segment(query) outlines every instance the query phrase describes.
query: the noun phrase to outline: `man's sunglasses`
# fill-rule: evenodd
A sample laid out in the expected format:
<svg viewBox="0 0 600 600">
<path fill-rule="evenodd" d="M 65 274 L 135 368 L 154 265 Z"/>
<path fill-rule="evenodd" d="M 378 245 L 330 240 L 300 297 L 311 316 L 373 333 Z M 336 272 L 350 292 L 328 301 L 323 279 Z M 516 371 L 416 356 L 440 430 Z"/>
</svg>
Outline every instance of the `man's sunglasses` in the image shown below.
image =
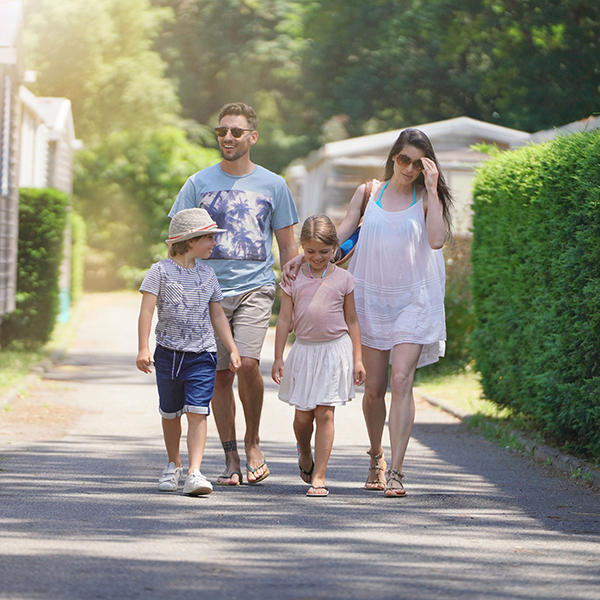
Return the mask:
<svg viewBox="0 0 600 600">
<path fill-rule="evenodd" d="M 219 126 L 221 127 L 215 127 L 214 129 L 218 137 L 222 138 L 226 136 L 229 130 L 231 132 L 232 136 L 237 139 L 241 138 L 244 132 L 251 131 L 255 131 L 252 129 L 245 129 L 236 127 L 230 128 Z"/>
<path fill-rule="evenodd" d="M 418 171 L 423 171 L 424 167 L 421 159 L 412 160 L 406 155 L 402 154 L 398 154 L 395 159 L 396 163 L 400 166 L 405 167 L 409 166 L 412 163 L 414 169 Z"/>
</svg>

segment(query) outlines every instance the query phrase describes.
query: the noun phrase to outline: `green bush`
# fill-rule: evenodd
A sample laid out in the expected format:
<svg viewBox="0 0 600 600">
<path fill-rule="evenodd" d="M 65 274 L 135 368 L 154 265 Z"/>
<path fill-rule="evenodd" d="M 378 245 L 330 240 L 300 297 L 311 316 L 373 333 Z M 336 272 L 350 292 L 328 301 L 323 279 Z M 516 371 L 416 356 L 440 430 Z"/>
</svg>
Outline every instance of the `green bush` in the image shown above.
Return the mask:
<svg viewBox="0 0 600 600">
<path fill-rule="evenodd" d="M 559 138 L 550 143 L 499 154 L 481 168 L 474 186 L 473 294 L 476 319 L 473 348 L 485 395 L 499 404 L 511 407 L 533 418 L 543 432 L 573 451 L 600 458 L 600 305 L 600 130 Z"/>
<path fill-rule="evenodd" d="M 69 199 L 67 195 L 55 189 L 21 189 L 19 203 L 19 237 L 18 244 L 17 305 L 14 312 L 5 316 L 0 328 L 0 345 L 5 346 L 15 346 L 34 349 L 47 342 L 52 332 L 59 309 L 59 273 L 63 255 L 63 244 Z"/>
</svg>

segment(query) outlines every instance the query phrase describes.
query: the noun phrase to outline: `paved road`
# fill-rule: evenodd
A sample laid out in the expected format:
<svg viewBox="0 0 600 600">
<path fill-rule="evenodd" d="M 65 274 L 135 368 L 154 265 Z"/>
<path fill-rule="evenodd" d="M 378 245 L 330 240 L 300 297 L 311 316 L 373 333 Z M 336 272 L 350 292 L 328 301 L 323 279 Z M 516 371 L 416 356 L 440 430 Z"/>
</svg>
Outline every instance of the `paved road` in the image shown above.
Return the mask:
<svg viewBox="0 0 600 600">
<path fill-rule="evenodd" d="M 259 485 L 219 489 L 206 499 L 157 492 L 155 483 L 165 462 L 154 381 L 135 370 L 137 293 L 86 296 L 82 322 L 68 356 L 10 412 L 25 411 L 26 421 L 0 421 L 0 599 L 60 600 L 154 598 L 243 599 L 247 600 L 378 599 L 432 600 L 458 596 L 469 599 L 600 599 L 600 494 L 559 476 L 466 430 L 457 419 L 421 403 L 405 469 L 408 498 L 397 500 L 361 489 L 368 465 L 361 409 L 358 401 L 336 411 L 337 439 L 328 472 L 329 498 L 307 498 L 297 471 L 291 409 L 276 399 L 276 388 L 270 381 L 270 349 L 262 360 L 267 390 L 262 431 L 263 447 L 273 475 Z M 220 447 L 212 419 L 203 471 L 213 481 L 223 468 Z"/>
</svg>

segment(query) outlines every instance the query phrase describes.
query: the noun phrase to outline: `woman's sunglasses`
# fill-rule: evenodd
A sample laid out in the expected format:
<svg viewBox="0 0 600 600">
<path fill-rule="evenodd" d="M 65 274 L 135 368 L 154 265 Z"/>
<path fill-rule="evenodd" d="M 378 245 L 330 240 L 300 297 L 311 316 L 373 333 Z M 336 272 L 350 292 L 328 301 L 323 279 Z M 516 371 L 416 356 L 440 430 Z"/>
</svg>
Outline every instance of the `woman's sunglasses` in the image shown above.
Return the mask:
<svg viewBox="0 0 600 600">
<path fill-rule="evenodd" d="M 222 138 L 226 136 L 228 131 L 231 131 L 232 136 L 238 140 L 245 132 L 250 131 L 255 131 L 252 129 L 246 129 L 234 127 L 235 128 L 230 128 L 219 126 L 221 127 L 215 127 L 214 129 L 218 137 Z"/>
<path fill-rule="evenodd" d="M 412 163 L 414 169 L 418 171 L 423 171 L 424 167 L 421 159 L 412 160 L 406 155 L 402 154 L 398 154 L 395 159 L 396 163 L 400 166 L 405 167 L 409 166 Z"/>
</svg>

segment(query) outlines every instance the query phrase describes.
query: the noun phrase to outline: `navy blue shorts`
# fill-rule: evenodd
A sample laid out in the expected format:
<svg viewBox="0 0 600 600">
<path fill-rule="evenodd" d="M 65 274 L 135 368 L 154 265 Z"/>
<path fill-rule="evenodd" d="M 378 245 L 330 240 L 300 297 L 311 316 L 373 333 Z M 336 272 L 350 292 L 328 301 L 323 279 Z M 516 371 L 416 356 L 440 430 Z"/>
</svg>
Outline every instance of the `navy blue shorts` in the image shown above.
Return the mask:
<svg viewBox="0 0 600 600">
<path fill-rule="evenodd" d="M 157 346 L 154 355 L 156 378 L 159 395 L 159 412 L 165 419 L 174 419 L 187 412 L 210 415 L 210 402 L 213 395 L 216 375 L 217 357 L 217 352 L 206 352 L 198 353 L 177 351 Z"/>
</svg>

